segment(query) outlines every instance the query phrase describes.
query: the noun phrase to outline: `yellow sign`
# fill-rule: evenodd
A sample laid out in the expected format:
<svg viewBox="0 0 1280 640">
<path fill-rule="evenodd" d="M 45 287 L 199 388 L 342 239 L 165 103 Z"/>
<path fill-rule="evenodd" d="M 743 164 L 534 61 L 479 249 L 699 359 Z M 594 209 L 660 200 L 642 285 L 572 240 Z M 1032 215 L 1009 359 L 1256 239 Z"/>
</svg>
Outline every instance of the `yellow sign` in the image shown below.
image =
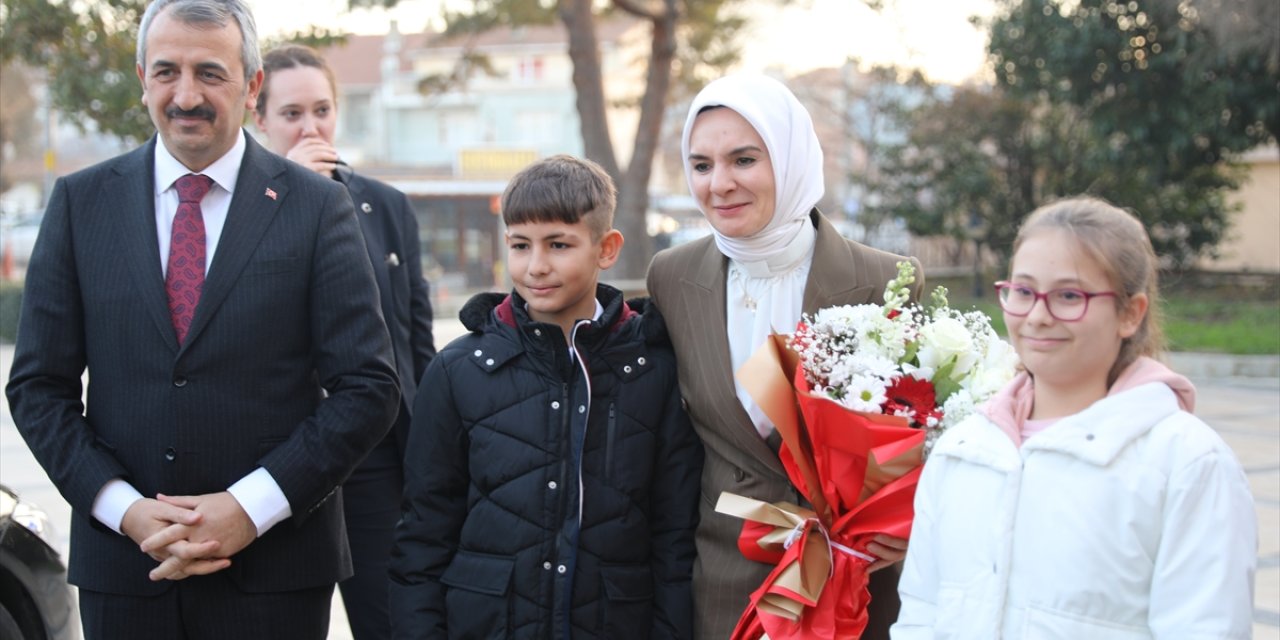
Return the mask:
<svg viewBox="0 0 1280 640">
<path fill-rule="evenodd" d="M 464 178 L 507 179 L 536 160 L 538 155 L 534 150 L 472 149 L 459 151 L 459 176 Z"/>
</svg>

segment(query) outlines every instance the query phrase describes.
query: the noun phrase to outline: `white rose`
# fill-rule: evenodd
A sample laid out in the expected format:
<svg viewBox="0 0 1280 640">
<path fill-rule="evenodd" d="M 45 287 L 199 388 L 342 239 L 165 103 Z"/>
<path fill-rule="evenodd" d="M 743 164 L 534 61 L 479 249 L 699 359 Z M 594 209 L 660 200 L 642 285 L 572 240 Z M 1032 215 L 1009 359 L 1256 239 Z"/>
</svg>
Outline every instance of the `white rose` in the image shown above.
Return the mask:
<svg viewBox="0 0 1280 640">
<path fill-rule="evenodd" d="M 999 338 L 988 342 L 987 352 L 981 362 L 967 381 L 965 385 L 976 401 L 983 401 L 993 395 L 1006 385 L 1015 376 L 1018 360 L 1017 355 L 1010 344 Z"/>
<path fill-rule="evenodd" d="M 939 317 L 920 329 L 920 348 L 918 354 L 920 366 L 936 370 L 954 358 L 956 362 L 951 378 L 958 380 L 963 378 L 977 361 L 978 357 L 970 333 L 963 323 L 951 317 Z"/>
</svg>

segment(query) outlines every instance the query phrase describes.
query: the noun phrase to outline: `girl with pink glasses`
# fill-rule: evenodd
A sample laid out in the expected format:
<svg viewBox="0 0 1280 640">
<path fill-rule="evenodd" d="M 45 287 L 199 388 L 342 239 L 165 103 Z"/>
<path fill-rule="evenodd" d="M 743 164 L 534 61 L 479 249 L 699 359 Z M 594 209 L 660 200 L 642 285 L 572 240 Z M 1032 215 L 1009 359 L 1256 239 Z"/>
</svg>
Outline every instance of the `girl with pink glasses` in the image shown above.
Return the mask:
<svg viewBox="0 0 1280 640">
<path fill-rule="evenodd" d="M 1055 202 L 1032 213 L 1018 233 L 1008 280 L 997 284 L 1009 336 L 1026 369 L 979 412 L 940 437 L 925 467 L 916 498 L 916 518 L 899 588 L 903 604 L 892 638 L 1247 638 L 1251 636 L 1257 533 L 1254 505 L 1242 466 L 1221 438 L 1193 414 L 1195 387 L 1157 360 L 1163 348 L 1157 306 L 1157 260 L 1143 226 L 1134 216 L 1098 199 L 1083 197 Z"/>
</svg>

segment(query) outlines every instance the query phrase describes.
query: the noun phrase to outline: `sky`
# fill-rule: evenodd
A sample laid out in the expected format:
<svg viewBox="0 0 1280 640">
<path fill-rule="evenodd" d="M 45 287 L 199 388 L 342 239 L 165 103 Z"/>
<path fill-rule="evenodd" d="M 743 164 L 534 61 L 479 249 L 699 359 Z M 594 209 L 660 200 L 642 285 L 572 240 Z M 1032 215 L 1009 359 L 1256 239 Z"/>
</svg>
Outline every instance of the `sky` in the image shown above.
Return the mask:
<svg viewBox="0 0 1280 640">
<path fill-rule="evenodd" d="M 815 68 L 839 66 L 850 56 L 866 63 L 890 63 L 921 69 L 932 81 L 958 83 L 982 73 L 986 35 L 967 21 L 971 15 L 990 16 L 993 0 L 884 0 L 884 9 L 877 15 L 858 0 L 792 0 L 784 6 L 774 0 L 754 0 L 743 3 L 754 24 L 743 36 L 744 52 L 743 68 L 753 70 L 776 66 L 791 74 Z M 305 11 L 299 11 L 297 3 L 274 0 L 250 0 L 263 36 L 299 30 L 311 23 L 359 34 L 385 33 L 389 19 L 396 19 L 402 32 L 418 30 L 437 18 L 441 0 L 401 0 L 393 10 L 363 9 L 344 13 L 348 0 L 308 0 Z"/>
</svg>

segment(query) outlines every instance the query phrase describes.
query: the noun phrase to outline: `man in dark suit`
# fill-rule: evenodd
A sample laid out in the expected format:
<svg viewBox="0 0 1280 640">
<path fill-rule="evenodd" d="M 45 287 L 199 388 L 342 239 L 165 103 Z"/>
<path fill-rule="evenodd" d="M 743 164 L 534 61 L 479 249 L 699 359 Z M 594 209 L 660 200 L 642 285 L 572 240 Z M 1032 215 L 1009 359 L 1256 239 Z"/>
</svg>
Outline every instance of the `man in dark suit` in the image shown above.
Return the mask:
<svg viewBox="0 0 1280 640">
<path fill-rule="evenodd" d="M 399 399 L 398 382 L 371 266 L 350 198 L 341 186 L 265 151 L 240 129 L 263 79 L 255 26 L 244 0 L 155 0 L 141 19 L 137 71 L 158 138 L 132 152 L 57 181 L 30 265 L 8 395 L 19 431 L 73 509 L 70 580 L 80 587 L 81 615 L 89 638 L 324 638 L 334 583 L 351 574 L 340 492 L 334 490 L 389 428 Z M 88 369 L 87 404 L 81 404 L 81 375 Z"/>
</svg>

